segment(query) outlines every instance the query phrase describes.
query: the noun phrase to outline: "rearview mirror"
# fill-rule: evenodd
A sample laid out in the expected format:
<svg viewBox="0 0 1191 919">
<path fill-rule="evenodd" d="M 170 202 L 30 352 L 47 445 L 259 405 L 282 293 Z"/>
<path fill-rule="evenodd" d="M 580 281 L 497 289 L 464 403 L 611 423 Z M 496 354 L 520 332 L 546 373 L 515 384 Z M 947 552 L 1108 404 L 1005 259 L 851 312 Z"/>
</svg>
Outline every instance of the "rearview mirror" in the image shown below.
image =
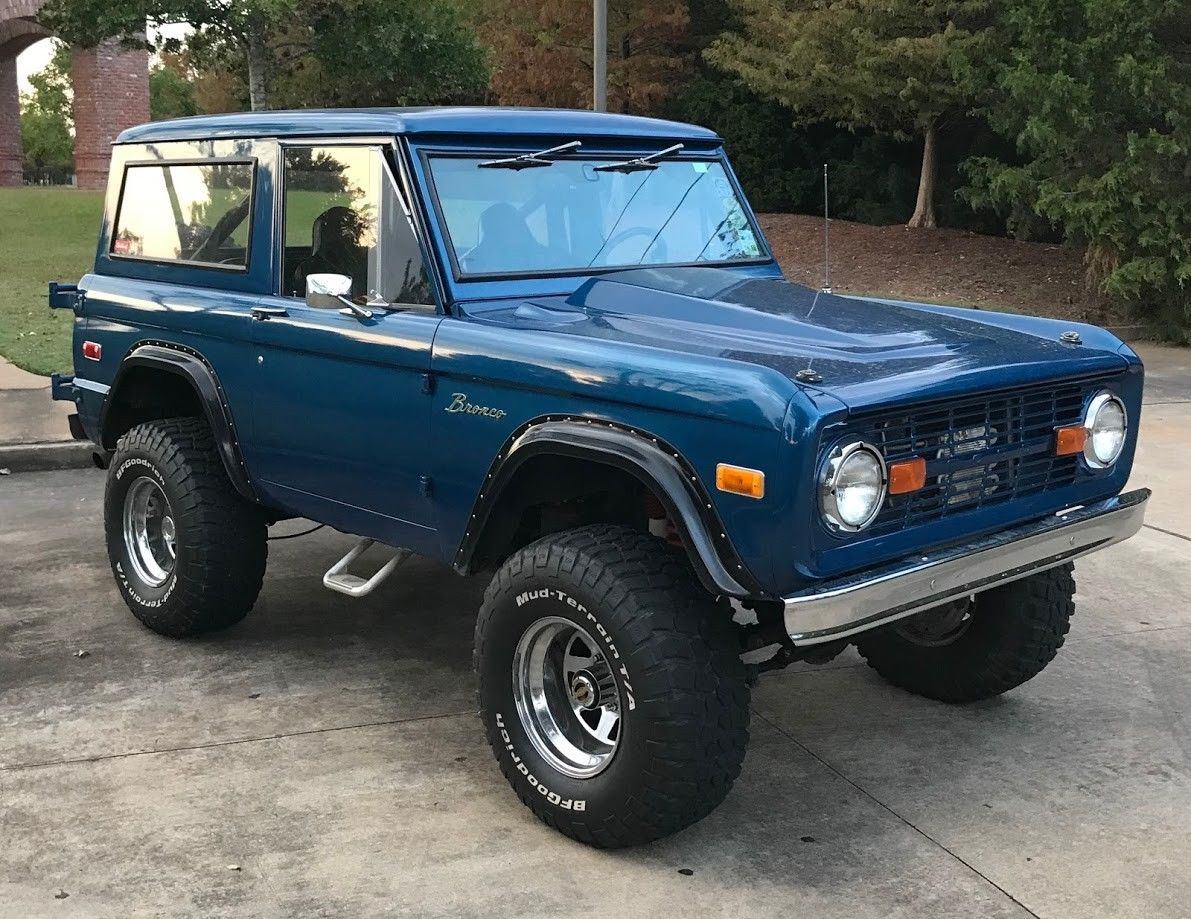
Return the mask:
<svg viewBox="0 0 1191 919">
<path fill-rule="evenodd" d="M 344 275 L 331 273 L 319 273 L 309 275 L 306 280 L 306 302 L 309 307 L 323 309 L 339 309 L 343 304 L 341 297 L 350 298 L 352 290 L 352 281 L 350 277 Z"/>
</svg>

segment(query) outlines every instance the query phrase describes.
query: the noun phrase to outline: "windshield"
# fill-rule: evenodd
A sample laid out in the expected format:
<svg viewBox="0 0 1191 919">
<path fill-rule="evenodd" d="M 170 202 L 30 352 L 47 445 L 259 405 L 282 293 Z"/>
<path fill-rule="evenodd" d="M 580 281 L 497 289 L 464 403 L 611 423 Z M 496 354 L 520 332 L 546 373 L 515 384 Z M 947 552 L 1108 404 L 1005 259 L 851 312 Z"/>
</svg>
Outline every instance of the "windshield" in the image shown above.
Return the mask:
<svg viewBox="0 0 1191 919">
<path fill-rule="evenodd" d="M 431 156 L 429 163 L 440 210 L 461 275 L 483 275 L 521 273 L 538 274 L 645 265 L 734 262 L 759 259 L 765 255 L 732 183 L 720 162 L 671 159 L 635 172 L 608 171 L 613 158 L 557 159 L 537 169 L 482 168 L 482 158 Z"/>
</svg>

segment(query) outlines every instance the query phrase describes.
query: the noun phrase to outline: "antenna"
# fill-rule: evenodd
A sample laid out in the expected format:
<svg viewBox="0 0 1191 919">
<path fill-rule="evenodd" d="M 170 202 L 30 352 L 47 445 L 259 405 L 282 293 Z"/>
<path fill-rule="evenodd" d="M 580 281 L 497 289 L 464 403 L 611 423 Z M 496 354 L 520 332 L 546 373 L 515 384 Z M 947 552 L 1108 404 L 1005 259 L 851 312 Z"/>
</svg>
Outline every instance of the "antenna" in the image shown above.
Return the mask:
<svg viewBox="0 0 1191 919">
<path fill-rule="evenodd" d="M 823 163 L 823 193 L 824 215 L 824 282 L 821 291 L 829 294 L 833 292 L 830 283 L 829 215 L 828 200 L 828 164 Z"/>
</svg>

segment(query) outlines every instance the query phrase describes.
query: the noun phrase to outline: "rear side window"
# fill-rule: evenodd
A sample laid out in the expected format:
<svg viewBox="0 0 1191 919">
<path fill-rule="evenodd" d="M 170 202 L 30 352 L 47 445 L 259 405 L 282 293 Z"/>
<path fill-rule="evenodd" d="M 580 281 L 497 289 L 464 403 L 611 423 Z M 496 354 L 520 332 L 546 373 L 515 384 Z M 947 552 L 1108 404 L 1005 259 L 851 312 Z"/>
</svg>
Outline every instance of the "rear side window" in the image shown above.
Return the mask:
<svg viewBox="0 0 1191 919">
<path fill-rule="evenodd" d="M 214 162 L 133 164 L 126 168 L 110 250 L 112 256 L 170 262 L 183 262 L 243 270 L 247 268 L 251 222 L 254 164 L 250 162 Z"/>
</svg>

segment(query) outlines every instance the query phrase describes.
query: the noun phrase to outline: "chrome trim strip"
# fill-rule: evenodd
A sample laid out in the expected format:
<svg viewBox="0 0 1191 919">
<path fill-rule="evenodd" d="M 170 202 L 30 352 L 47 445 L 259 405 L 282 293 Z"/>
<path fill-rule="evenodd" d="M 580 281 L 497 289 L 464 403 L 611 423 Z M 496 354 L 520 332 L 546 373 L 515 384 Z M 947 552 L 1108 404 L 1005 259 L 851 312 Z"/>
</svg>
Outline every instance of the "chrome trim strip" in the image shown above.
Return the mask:
<svg viewBox="0 0 1191 919">
<path fill-rule="evenodd" d="M 905 617 L 934 606 L 1045 570 L 1131 537 L 1141 528 L 1150 491 L 1144 488 L 1093 504 L 1069 509 L 1047 518 L 1003 531 L 978 541 L 907 559 L 876 569 L 826 582 L 809 591 L 784 598 L 785 629 L 795 644 L 810 645 L 842 639 Z"/>
<path fill-rule="evenodd" d="M 91 381 L 75 376 L 73 379 L 73 384 L 76 388 L 88 390 L 102 395 L 106 395 L 110 392 L 111 386 Z"/>
</svg>

